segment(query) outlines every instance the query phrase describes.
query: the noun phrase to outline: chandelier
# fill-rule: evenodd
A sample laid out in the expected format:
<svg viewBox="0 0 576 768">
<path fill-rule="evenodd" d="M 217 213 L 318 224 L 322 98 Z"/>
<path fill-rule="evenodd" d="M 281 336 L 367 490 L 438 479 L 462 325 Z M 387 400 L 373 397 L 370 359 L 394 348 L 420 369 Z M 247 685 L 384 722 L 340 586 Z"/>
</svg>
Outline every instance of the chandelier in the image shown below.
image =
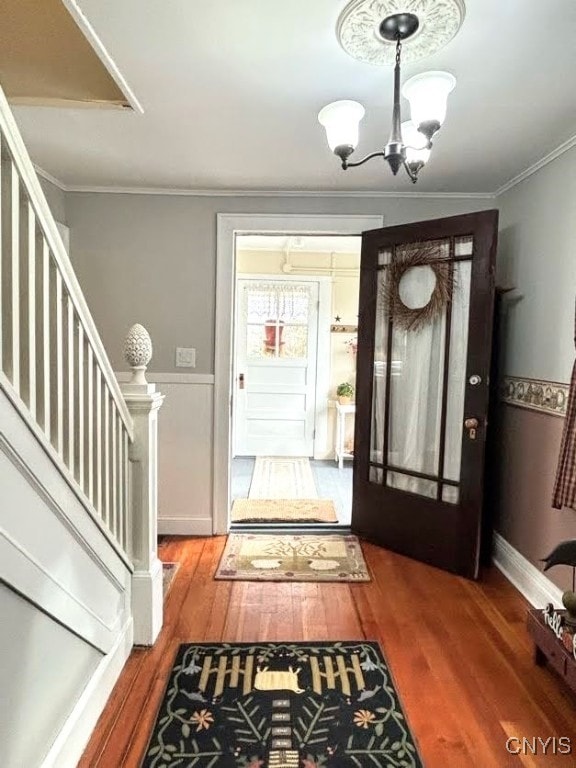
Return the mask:
<svg viewBox="0 0 576 768">
<path fill-rule="evenodd" d="M 402 43 L 414 35 L 419 27 L 419 18 L 413 13 L 397 13 L 386 17 L 380 24 L 379 33 L 384 40 L 396 44 L 394 75 L 394 98 L 391 133 L 383 150 L 370 153 L 359 161 L 350 162 L 349 158 L 357 146 L 359 137 L 359 124 L 365 113 L 364 107 L 357 102 L 348 100 L 336 101 L 324 107 L 318 115 L 318 120 L 325 128 L 329 146 L 341 161 L 343 170 L 361 165 L 375 157 L 383 157 L 395 176 L 403 165 L 412 182 L 416 183 L 420 171 L 429 159 L 433 138 L 444 122 L 446 114 L 448 96 L 455 86 L 457 80 L 450 73 L 441 71 L 424 72 L 409 79 L 401 89 L 401 74 L 400 70 Z M 410 104 L 411 120 L 402 122 L 400 99 L 400 91 Z"/>
</svg>

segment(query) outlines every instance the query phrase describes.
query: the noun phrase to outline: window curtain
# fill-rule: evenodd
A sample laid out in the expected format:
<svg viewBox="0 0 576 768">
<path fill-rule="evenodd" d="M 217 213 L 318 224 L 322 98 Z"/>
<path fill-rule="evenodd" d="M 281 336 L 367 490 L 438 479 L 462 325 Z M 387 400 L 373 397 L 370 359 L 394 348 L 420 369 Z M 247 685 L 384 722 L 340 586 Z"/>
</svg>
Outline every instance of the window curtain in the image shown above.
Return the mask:
<svg viewBox="0 0 576 768">
<path fill-rule="evenodd" d="M 556 477 L 553 494 L 553 507 L 559 509 L 565 506 L 576 510 L 576 361 L 572 373 L 567 406 L 567 410 L 562 439 Z M 576 344 L 576 316 L 575 318 L 575 346 Z"/>
</svg>

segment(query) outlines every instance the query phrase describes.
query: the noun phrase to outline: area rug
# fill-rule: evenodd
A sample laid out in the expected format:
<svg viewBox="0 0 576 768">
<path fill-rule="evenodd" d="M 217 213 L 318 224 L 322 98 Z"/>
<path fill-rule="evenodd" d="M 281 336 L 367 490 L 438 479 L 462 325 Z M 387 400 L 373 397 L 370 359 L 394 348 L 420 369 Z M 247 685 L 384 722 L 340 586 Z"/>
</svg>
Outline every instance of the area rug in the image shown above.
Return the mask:
<svg viewBox="0 0 576 768">
<path fill-rule="evenodd" d="M 307 499 L 318 498 L 312 471 L 308 458 L 298 457 L 257 457 L 255 463 L 249 494 L 250 499 Z"/>
<path fill-rule="evenodd" d="M 265 523 L 292 522 L 306 522 L 337 523 L 337 516 L 333 502 L 328 499 L 268 499 L 251 498 L 235 500 L 231 511 L 231 522 L 260 522 Z"/>
<path fill-rule="evenodd" d="M 358 539 L 350 535 L 305 535 L 229 534 L 227 542 L 215 578 L 229 580 L 286 581 L 358 582 L 371 581 Z"/>
<path fill-rule="evenodd" d="M 422 764 L 384 657 L 376 643 L 347 641 L 331 643 L 279 643 L 189 644 L 180 646 L 141 768 L 167 768 L 171 766 L 207 768 L 422 768 Z"/>
<path fill-rule="evenodd" d="M 163 597 L 166 598 L 180 564 L 175 562 L 165 562 L 161 565 L 163 566 L 163 571 L 162 575 L 163 579 Z"/>
</svg>

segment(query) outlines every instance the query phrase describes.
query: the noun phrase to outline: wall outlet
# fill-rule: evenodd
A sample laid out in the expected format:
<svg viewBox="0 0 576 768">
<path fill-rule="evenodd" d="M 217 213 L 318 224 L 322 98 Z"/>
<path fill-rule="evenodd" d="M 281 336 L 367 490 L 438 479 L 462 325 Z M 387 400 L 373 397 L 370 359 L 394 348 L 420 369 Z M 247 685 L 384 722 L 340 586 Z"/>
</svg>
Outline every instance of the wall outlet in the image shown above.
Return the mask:
<svg viewBox="0 0 576 768">
<path fill-rule="evenodd" d="M 187 367 L 194 368 L 196 364 L 196 352 L 195 348 L 176 348 L 176 367 Z"/>
</svg>

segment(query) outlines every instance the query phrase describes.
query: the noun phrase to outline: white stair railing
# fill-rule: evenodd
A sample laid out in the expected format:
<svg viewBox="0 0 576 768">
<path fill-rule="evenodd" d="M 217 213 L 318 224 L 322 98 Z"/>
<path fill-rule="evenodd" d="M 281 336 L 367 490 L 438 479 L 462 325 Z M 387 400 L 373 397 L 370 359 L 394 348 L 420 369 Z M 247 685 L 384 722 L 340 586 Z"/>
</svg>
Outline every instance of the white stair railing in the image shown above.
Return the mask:
<svg viewBox="0 0 576 768">
<path fill-rule="evenodd" d="M 132 573 L 132 612 L 134 620 L 134 642 L 145 645 L 153 644 L 162 625 L 162 567 L 157 555 L 157 414 L 164 397 L 146 382 L 144 371 L 153 351 L 149 337 L 141 326 L 133 326 L 126 342 L 126 358 L 134 370 L 133 380 L 121 391 L 86 303 L 54 219 L 2 89 L 0 90 L 0 390 L 4 392 L 40 441 L 53 462 Z"/>
<path fill-rule="evenodd" d="M 0 89 L 0 236 L 1 248 L 0 271 L 0 315 L 2 319 L 0 338 L 0 382 L 17 406 L 25 406 L 29 418 L 41 431 L 104 527 L 125 553 L 130 549 L 129 533 L 128 462 L 129 446 L 133 439 L 133 423 L 33 167 L 4 96 Z"/>
</svg>

